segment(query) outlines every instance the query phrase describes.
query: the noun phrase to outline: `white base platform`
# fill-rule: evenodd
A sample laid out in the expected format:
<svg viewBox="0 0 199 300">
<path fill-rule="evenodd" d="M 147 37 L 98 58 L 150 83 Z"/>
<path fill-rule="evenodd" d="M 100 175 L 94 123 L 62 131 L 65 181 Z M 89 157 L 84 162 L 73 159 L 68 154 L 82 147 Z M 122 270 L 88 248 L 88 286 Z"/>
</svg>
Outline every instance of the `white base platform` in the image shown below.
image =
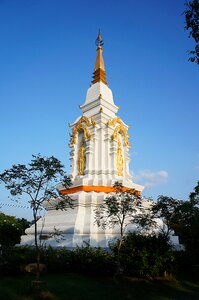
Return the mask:
<svg viewBox="0 0 199 300">
<path fill-rule="evenodd" d="M 101 193 L 91 192 L 87 193 L 83 191 L 71 195 L 75 205 L 75 209 L 69 209 L 66 211 L 56 210 L 47 203 L 46 204 L 47 213 L 43 219 L 38 220 L 37 224 L 38 226 L 38 242 L 42 236 L 41 243 L 42 245 L 56 247 L 63 247 L 72 248 L 86 246 L 86 242 L 92 247 L 98 247 L 107 248 L 110 242 L 120 237 L 120 228 L 116 226 L 115 228 L 111 229 L 108 228 L 105 230 L 95 224 L 95 208 L 107 197 L 107 193 Z M 30 228 L 26 229 L 26 235 L 21 236 L 21 245 L 34 245 L 34 224 Z M 176 248 L 179 244 L 178 237 L 171 236 L 171 241 Z M 127 227 L 127 231 L 135 231 L 137 227 L 132 224 Z M 143 200 L 143 207 L 151 206 L 150 202 Z M 61 235 L 59 236 L 53 236 L 55 229 L 60 231 Z"/>
<path fill-rule="evenodd" d="M 46 209 L 48 210 L 45 217 L 37 222 L 38 226 L 38 239 L 39 241 L 40 235 L 48 239 L 40 241 L 47 246 L 50 245 L 54 247 L 66 247 L 73 248 L 77 246 L 85 246 L 85 242 L 90 244 L 90 246 L 95 247 L 99 246 L 102 247 L 108 247 L 109 242 L 114 238 L 119 236 L 119 228 L 110 229 L 104 230 L 100 228 L 94 223 L 95 219 L 95 213 L 94 211 L 99 204 L 107 197 L 107 193 L 101 193 L 91 192 L 87 193 L 83 191 L 71 195 L 71 197 L 74 201 L 75 205 L 75 209 L 69 209 L 66 211 L 57 210 L 53 209 L 47 205 Z M 25 230 L 27 235 L 21 236 L 21 245 L 34 245 L 34 224 L 29 228 Z M 59 237 L 52 237 L 53 232 L 55 232 L 55 228 L 62 233 Z"/>
</svg>

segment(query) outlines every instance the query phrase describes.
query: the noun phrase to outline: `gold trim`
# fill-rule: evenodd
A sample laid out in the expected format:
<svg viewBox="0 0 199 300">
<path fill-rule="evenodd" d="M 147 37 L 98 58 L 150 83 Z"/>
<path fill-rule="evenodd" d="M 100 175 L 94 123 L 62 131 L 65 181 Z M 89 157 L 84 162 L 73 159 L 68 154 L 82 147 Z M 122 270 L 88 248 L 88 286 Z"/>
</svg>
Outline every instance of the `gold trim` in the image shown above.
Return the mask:
<svg viewBox="0 0 199 300">
<path fill-rule="evenodd" d="M 77 124 L 80 124 L 85 122 L 87 126 L 89 126 L 90 128 L 91 125 L 96 126 L 94 125 L 93 124 L 94 119 L 92 116 L 91 121 L 85 116 L 82 116 L 78 122 Z"/>
<path fill-rule="evenodd" d="M 71 137 L 70 142 L 71 145 L 76 144 L 76 137 L 77 133 L 81 130 L 84 132 L 84 136 L 85 140 L 91 140 L 92 136 L 91 138 L 91 133 L 89 131 L 84 125 L 80 123 L 81 124 L 77 124 L 73 129 Z"/>
<path fill-rule="evenodd" d="M 96 126 L 96 122 L 92 116 L 91 118 L 91 122 L 94 128 Z"/>
<path fill-rule="evenodd" d="M 112 140 L 116 140 L 117 141 L 119 137 L 119 133 L 122 133 L 124 137 L 124 141 L 125 145 L 130 145 L 129 140 L 129 136 L 123 122 L 120 117 L 116 117 L 113 119 L 108 120 L 107 125 L 106 123 L 107 127 L 113 127 L 117 124 L 120 124 L 114 129 L 114 133 L 112 135 Z"/>
<path fill-rule="evenodd" d="M 116 140 L 117 141 L 119 137 L 119 133 L 123 134 L 124 138 L 124 142 L 126 146 L 129 145 L 129 136 L 127 132 L 127 129 L 122 125 L 118 125 L 115 129 L 113 134 L 112 136 L 112 140 Z"/>
<path fill-rule="evenodd" d="M 82 116 L 75 126 L 72 131 L 70 142 L 71 146 L 72 144 L 76 144 L 76 136 L 78 131 L 83 130 L 84 132 L 84 136 L 85 140 L 91 140 L 91 135 L 90 131 L 86 127 L 87 125 L 88 127 L 92 126 L 96 126 L 96 123 L 93 117 L 91 118 L 91 122 L 86 116 Z M 83 123 L 87 123 L 86 124 L 86 126 L 85 126 Z"/>
<path fill-rule="evenodd" d="M 115 117 L 115 118 L 111 120 L 112 119 L 108 120 L 108 121 L 106 125 L 109 127 L 117 125 L 115 124 L 117 123 L 123 126 L 124 123 L 123 122 L 120 117 Z"/>
</svg>

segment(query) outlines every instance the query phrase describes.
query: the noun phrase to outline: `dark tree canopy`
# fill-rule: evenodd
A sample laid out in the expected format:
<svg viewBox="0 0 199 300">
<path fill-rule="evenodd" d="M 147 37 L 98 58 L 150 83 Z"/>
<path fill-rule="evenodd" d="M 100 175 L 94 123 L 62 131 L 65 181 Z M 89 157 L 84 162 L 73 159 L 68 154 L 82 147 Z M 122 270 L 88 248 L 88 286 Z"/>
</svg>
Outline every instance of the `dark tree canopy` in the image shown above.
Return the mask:
<svg viewBox="0 0 199 300">
<path fill-rule="evenodd" d="M 28 227 L 29 227 L 29 223 L 26 219 L 22 218 L 22 219 L 7 215 L 1 212 L 0 215 L 0 245 L 5 248 L 13 246 L 18 243 L 20 243 L 20 238 L 22 234 L 24 234 L 25 229 Z"/>
<path fill-rule="evenodd" d="M 171 246 L 169 243 L 169 239 L 164 235 L 159 234 L 151 235 L 143 235 L 136 232 L 128 233 L 124 238 L 120 253 L 120 259 L 122 263 L 125 273 L 132 276 L 162 276 L 165 271 L 169 271 L 172 269 L 173 257 L 171 250 Z M 118 249 L 113 249 L 114 252 Z"/>
<path fill-rule="evenodd" d="M 189 31 L 189 37 L 192 37 L 194 40 L 196 44 L 194 50 L 189 51 L 190 56 L 189 60 L 192 62 L 197 62 L 195 63 L 199 64 L 199 0 L 193 0 L 185 3 L 186 7 L 186 9 L 184 13 L 185 17 L 185 29 Z"/>
<path fill-rule="evenodd" d="M 153 217 L 162 219 L 163 223 L 162 232 L 163 233 L 167 236 L 169 236 L 173 230 L 175 221 L 175 215 L 177 207 L 180 205 L 180 201 L 171 197 L 163 196 L 159 196 L 157 200 L 157 203 L 152 207 L 152 211 Z"/>
<path fill-rule="evenodd" d="M 136 217 L 135 221 L 142 230 L 150 233 L 150 227 L 151 225 L 155 227 L 163 234 L 168 237 L 174 232 L 179 238 L 182 245 L 184 245 L 185 249 L 191 253 L 191 255 L 198 253 L 199 249 L 199 234 L 198 236 L 199 228 L 199 181 L 193 191 L 190 194 L 188 200 L 184 201 L 175 199 L 171 197 L 163 196 L 159 196 L 157 200 L 146 213 L 140 214 Z M 158 225 L 155 221 L 158 218 L 163 221 L 163 227 Z"/>
<path fill-rule="evenodd" d="M 187 250 L 192 252 L 198 252 L 199 250 L 199 234 L 198 236 L 199 230 L 199 181 L 194 189 L 194 192 L 191 192 L 188 201 L 182 201 L 180 205 L 178 207 L 175 214 L 176 223 L 176 227 L 175 230 L 181 239 L 182 242 Z"/>
</svg>

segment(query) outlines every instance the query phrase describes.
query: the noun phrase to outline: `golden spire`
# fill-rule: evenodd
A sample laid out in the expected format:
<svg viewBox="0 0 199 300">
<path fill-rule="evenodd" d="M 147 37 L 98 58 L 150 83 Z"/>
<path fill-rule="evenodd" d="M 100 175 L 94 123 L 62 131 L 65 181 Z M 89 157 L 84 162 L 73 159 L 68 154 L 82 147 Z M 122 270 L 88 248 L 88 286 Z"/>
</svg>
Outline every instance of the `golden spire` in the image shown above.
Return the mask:
<svg viewBox="0 0 199 300">
<path fill-rule="evenodd" d="M 103 40 L 100 32 L 99 30 L 98 36 L 96 40 L 97 52 L 96 61 L 93 75 L 93 79 L 92 83 L 95 84 L 96 82 L 100 82 L 100 81 L 104 83 L 105 84 L 107 84 L 106 78 L 106 74 L 104 65 L 103 54 L 102 56 L 103 48 L 102 50 Z"/>
</svg>

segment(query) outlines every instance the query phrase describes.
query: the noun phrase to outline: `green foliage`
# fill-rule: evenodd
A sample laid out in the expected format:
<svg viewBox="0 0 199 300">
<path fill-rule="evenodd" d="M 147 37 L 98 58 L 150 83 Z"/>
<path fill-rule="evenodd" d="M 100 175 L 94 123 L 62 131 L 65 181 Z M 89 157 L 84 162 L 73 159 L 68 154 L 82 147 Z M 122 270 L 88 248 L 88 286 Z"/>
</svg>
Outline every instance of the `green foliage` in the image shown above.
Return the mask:
<svg viewBox="0 0 199 300">
<path fill-rule="evenodd" d="M 160 232 L 167 237 L 169 237 L 173 231 L 174 230 L 174 226 L 176 222 L 176 216 L 175 218 L 177 208 L 178 208 L 181 203 L 182 202 L 171 197 L 163 196 L 159 196 L 157 200 L 157 202 L 151 202 L 151 205 L 146 209 L 141 210 L 141 212 L 136 215 L 134 221 L 137 225 L 139 229 L 139 231 L 145 234 L 155 234 L 156 232 Z"/>
<path fill-rule="evenodd" d="M 69 250 L 65 248 L 57 249 L 49 247 L 43 251 L 43 261 L 47 266 L 49 271 L 58 272 L 64 272 L 68 271 L 98 274 L 112 274 L 115 264 L 114 259 L 112 254 L 105 251 L 101 248 L 94 248 L 89 246 L 88 244 L 83 247 L 77 247 L 73 250 Z"/>
<path fill-rule="evenodd" d="M 17 164 L 19 165 L 13 165 L 12 168 L 6 170 L 0 175 L 0 179 L 5 185 L 5 186 L 10 192 L 12 196 L 20 196 L 24 194 L 28 196 L 31 206 L 34 212 L 37 212 L 41 205 L 46 199 L 47 202 L 51 198 L 55 198 L 60 196 L 55 188 L 55 184 L 62 181 L 62 185 L 66 188 L 70 187 L 71 183 L 69 178 L 64 174 L 63 166 L 59 160 L 53 156 L 49 157 L 42 157 L 39 155 L 35 156 L 33 154 L 31 162 L 27 165 Z"/>
<path fill-rule="evenodd" d="M 14 249 L 14 245 L 20 243 L 20 238 L 22 234 L 24 234 L 25 229 L 29 226 L 29 222 L 25 219 L 24 218 L 20 219 L 13 216 L 5 215 L 4 213 L 0 213 L 0 274 L 3 273 L 17 273 L 17 269 L 18 255 L 15 255 L 16 253 Z"/>
<path fill-rule="evenodd" d="M 92 274 L 113 274 L 115 269 L 115 259 L 112 253 L 108 252 L 101 248 L 91 248 L 88 244 L 84 247 L 78 247 L 72 250 L 64 248 L 54 248 L 50 247 L 41 249 L 41 262 L 46 264 L 48 272 L 66 272 L 70 271 L 74 272 Z M 0 274 L 9 274 L 11 275 L 18 274 L 23 270 L 25 265 L 34 262 L 36 253 L 36 249 L 32 247 L 26 246 L 28 247 L 17 247 L 13 248 L 6 252 L 5 259 L 5 263 L 0 264 Z"/>
<path fill-rule="evenodd" d="M 137 276 L 162 276 L 165 271 L 170 272 L 172 269 L 173 257 L 170 244 L 169 245 L 168 239 L 165 235 L 161 235 L 146 236 L 135 233 L 128 233 L 123 240 L 122 246 L 120 250 L 120 262 L 124 269 L 124 273 L 128 275 Z M 113 252 L 117 255 L 117 246 L 114 248 L 113 246 Z"/>
<path fill-rule="evenodd" d="M 73 261 L 72 263 L 74 268 L 79 271 L 88 273 L 105 274 L 112 274 L 115 269 L 115 261 L 113 255 L 109 252 L 105 251 L 104 249 L 99 247 L 95 248 L 91 247 L 87 244 L 86 247 L 77 247 L 73 252 Z"/>
<path fill-rule="evenodd" d="M 186 249 L 194 259 L 199 262 L 198 256 L 199 248 L 199 234 L 198 236 L 199 228 L 199 181 L 194 189 L 194 192 L 190 193 L 189 200 L 187 201 L 181 202 L 176 211 L 175 217 L 176 221 L 175 231 L 180 237 L 182 242 L 185 246 Z"/>
<path fill-rule="evenodd" d="M 13 216 L 5 215 L 4 213 L 0 213 L 0 243 L 1 247 L 6 248 L 12 246 L 13 246 L 18 243 L 20 243 L 20 236 L 25 233 L 24 232 L 27 227 L 29 227 L 29 222 L 25 219 L 24 218 L 20 219 Z"/>
<path fill-rule="evenodd" d="M 26 165 L 19 164 L 17 165 L 13 165 L 12 168 L 5 170 L 0 176 L 0 182 L 4 183 L 6 188 L 9 190 L 11 195 L 15 197 L 20 197 L 23 193 L 27 196 L 32 209 L 34 221 L 35 239 L 35 244 L 37 255 L 36 259 L 37 261 L 37 268 L 38 270 L 37 277 L 38 280 L 39 276 L 40 248 L 38 244 L 37 224 L 38 216 L 38 212 L 41 208 L 44 201 L 48 201 L 49 202 L 55 198 L 59 198 L 59 205 L 58 209 L 62 209 L 73 208 L 73 204 L 69 196 L 61 196 L 55 187 L 56 183 L 61 181 L 64 188 L 69 188 L 71 184 L 70 178 L 65 175 L 63 168 L 64 167 L 58 159 L 53 156 L 49 157 L 42 157 L 38 154 L 39 155 L 33 155 L 30 163 Z"/>
<path fill-rule="evenodd" d="M 37 229 L 36 222 L 38 217 L 38 213 L 44 201 L 50 202 L 51 199 L 59 197 L 59 209 L 66 209 L 73 206 L 71 199 L 67 196 L 61 197 L 55 187 L 56 183 L 62 182 L 63 187 L 67 188 L 70 187 L 71 183 L 70 179 L 64 174 L 63 166 L 59 160 L 53 156 L 49 157 L 42 157 L 39 155 L 33 155 L 30 163 L 26 165 L 19 164 L 17 165 L 13 165 L 12 168 L 5 170 L 0 176 L 0 181 L 4 183 L 6 188 L 10 191 L 11 195 L 15 197 L 17 196 L 19 197 L 24 193 L 28 198 L 32 208 L 35 226 L 35 245 L 37 248 Z"/>
<path fill-rule="evenodd" d="M 118 256 L 117 247 L 113 247 L 111 251 L 107 252 L 102 248 L 94 248 L 87 245 L 84 247 L 78 247 L 72 250 L 69 250 L 65 248 L 54 248 L 50 247 L 41 249 L 41 262 L 46 264 L 48 272 L 58 273 L 63 272 L 74 272 L 86 274 L 105 275 L 113 275 L 117 270 L 117 260 Z M 170 265 L 172 260 L 172 256 L 170 252 L 170 248 L 165 237 L 161 236 L 157 237 L 146 237 L 134 234 L 128 234 L 124 239 L 120 252 L 120 261 L 126 275 L 141 276 L 155 276 L 162 275 L 163 272 L 171 270 Z M 25 264 L 33 263 L 36 252 L 35 248 L 31 247 L 15 247 L 6 255 L 6 263 L 0 266 L 0 274 L 11 274 L 9 275 L 19 274 L 24 268 Z"/>
<path fill-rule="evenodd" d="M 174 226 L 174 224 L 176 221 L 175 215 L 177 209 L 180 204 L 180 201 L 171 197 L 163 196 L 159 196 L 157 200 L 157 203 L 154 204 L 152 208 L 152 212 L 153 218 L 159 218 L 163 220 L 163 226 L 161 229 L 162 233 L 166 235 L 167 236 L 169 236 L 173 230 Z"/>
<path fill-rule="evenodd" d="M 190 251 L 185 249 L 185 251 L 178 251 L 174 252 L 175 262 L 175 273 L 178 277 L 183 278 L 191 278 L 199 281 L 199 263 L 198 254 L 198 250 L 197 248 L 195 253 L 191 252 Z"/>
<path fill-rule="evenodd" d="M 186 2 L 186 11 L 184 12 L 185 18 L 185 29 L 189 31 L 189 37 L 192 37 L 194 40 L 196 44 L 195 47 L 195 49 L 191 51 L 189 51 L 190 56 L 189 60 L 192 62 L 197 62 L 195 63 L 199 64 L 199 1 L 197 0 L 194 0 Z"/>
<path fill-rule="evenodd" d="M 146 213 L 148 214 L 140 214 L 135 221 L 136 221 L 141 228 L 142 225 L 144 229 L 148 229 L 150 225 L 153 221 L 156 228 L 161 229 L 161 231 L 165 236 L 169 236 L 173 230 L 178 237 L 179 237 L 180 243 L 184 245 L 185 249 L 185 256 L 187 256 L 186 261 L 189 261 L 189 266 L 193 269 L 199 267 L 199 234 L 198 236 L 199 228 L 199 181 L 191 194 L 190 192 L 189 200 L 185 201 L 176 200 L 170 197 L 162 196 L 159 197 L 157 203 L 151 206 L 151 210 Z M 161 228 L 155 225 L 155 218 L 161 218 L 165 226 Z"/>
<path fill-rule="evenodd" d="M 194 192 L 191 192 L 189 196 L 190 201 L 194 204 L 192 205 L 199 205 L 199 182 L 198 180 L 196 187 L 194 188 Z"/>
<path fill-rule="evenodd" d="M 125 189 L 120 183 L 116 182 L 114 186 L 114 193 L 107 197 L 99 207 L 95 211 L 95 222 L 98 227 L 102 227 L 103 229 L 107 228 L 114 228 L 116 225 L 119 226 L 120 230 L 121 241 L 118 246 L 118 252 L 120 248 L 123 236 L 124 236 L 126 227 L 134 222 L 134 218 L 135 212 L 139 209 L 139 205 L 140 197 L 136 195 L 132 189 Z"/>
<path fill-rule="evenodd" d="M 23 272 L 23 267 L 27 264 L 35 261 L 36 252 L 35 248 L 27 246 L 23 247 L 11 247 L 6 249 L 3 254 L 0 261 L 0 275 L 13 275 L 20 274 L 22 270 Z"/>
<path fill-rule="evenodd" d="M 69 270 L 70 268 L 71 254 L 72 252 L 69 250 L 65 248 L 54 248 L 49 246 L 48 248 L 43 248 L 42 251 L 42 262 L 46 264 L 49 272 L 65 272 Z"/>
</svg>

